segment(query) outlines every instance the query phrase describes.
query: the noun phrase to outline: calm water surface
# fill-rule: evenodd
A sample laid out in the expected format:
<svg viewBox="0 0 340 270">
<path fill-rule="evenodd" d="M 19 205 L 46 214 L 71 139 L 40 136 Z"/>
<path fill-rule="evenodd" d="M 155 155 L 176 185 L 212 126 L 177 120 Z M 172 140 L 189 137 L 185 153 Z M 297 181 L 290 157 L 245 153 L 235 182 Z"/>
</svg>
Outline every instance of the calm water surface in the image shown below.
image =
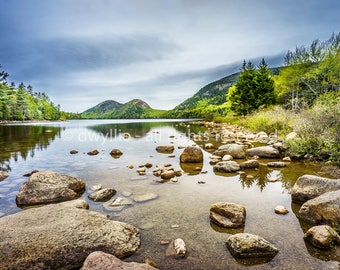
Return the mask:
<svg viewBox="0 0 340 270">
<path fill-rule="evenodd" d="M 126 222 L 140 228 L 142 244 L 137 253 L 125 260 L 142 262 L 147 258 L 153 260 L 160 269 L 337 269 L 340 258 L 339 247 L 329 251 L 319 251 L 303 241 L 303 234 L 310 226 L 299 221 L 296 216 L 300 206 L 292 204 L 289 190 L 300 175 L 308 174 L 320 174 L 320 167 L 314 164 L 298 162 L 290 164 L 287 168 L 272 171 L 265 166 L 267 160 L 260 160 L 262 165 L 259 170 L 246 172 L 255 178 L 249 182 L 243 174 L 215 174 L 209 162 L 211 153 L 204 151 L 203 174 L 194 170 L 194 166 L 179 164 L 179 156 L 183 150 L 177 147 L 201 143 L 192 141 L 190 135 L 202 131 L 203 127 L 182 125 L 175 121 L 91 120 L 79 120 L 67 122 L 7 125 L 0 125 L 0 163 L 1 169 L 9 172 L 10 177 L 0 183 L 0 216 L 9 215 L 22 210 L 16 206 L 15 198 L 19 188 L 28 179 L 22 176 L 35 169 L 42 170 L 50 170 L 79 177 L 87 182 L 87 192 L 81 197 L 88 201 L 89 188 L 96 184 L 117 189 L 117 196 L 134 196 L 152 193 L 159 195 L 157 199 L 142 203 L 137 203 L 119 212 L 108 212 L 102 204 L 89 201 L 90 209 L 107 214 L 111 219 Z M 271 260 L 254 259 L 234 259 L 225 246 L 227 236 L 238 232 L 246 232 L 260 235 L 271 242 L 279 249 L 279 253 Z M 222 229 L 209 222 L 209 212 L 211 204 L 219 201 L 234 202 L 245 206 L 247 212 L 246 223 L 244 229 Z M 168 163 L 184 172 L 177 182 L 157 183 L 158 178 L 151 174 L 157 165 L 162 166 Z M 165 256 L 166 246 L 159 245 L 161 241 L 170 241 L 181 237 L 187 245 L 188 255 L 183 260 Z M 157 145 L 174 145 L 175 151 L 171 154 L 158 153 L 155 149 Z M 137 167 L 147 162 L 153 163 L 153 167 L 147 170 L 147 175 L 139 176 L 136 172 Z M 274 208 L 278 205 L 284 205 L 290 212 L 285 216 L 274 214 Z M 113 148 L 119 148 L 124 154 L 119 158 L 112 158 L 109 153 Z M 96 156 L 90 156 L 85 153 L 96 148 L 100 153 Z M 267 177 L 278 178 L 276 183 L 267 182 Z M 218 139 L 209 139 L 217 146 L 222 145 Z M 79 150 L 78 154 L 72 156 L 69 152 L 74 149 Z M 130 133 L 130 138 L 124 138 L 124 133 Z M 126 168 L 133 164 L 134 169 Z"/>
</svg>

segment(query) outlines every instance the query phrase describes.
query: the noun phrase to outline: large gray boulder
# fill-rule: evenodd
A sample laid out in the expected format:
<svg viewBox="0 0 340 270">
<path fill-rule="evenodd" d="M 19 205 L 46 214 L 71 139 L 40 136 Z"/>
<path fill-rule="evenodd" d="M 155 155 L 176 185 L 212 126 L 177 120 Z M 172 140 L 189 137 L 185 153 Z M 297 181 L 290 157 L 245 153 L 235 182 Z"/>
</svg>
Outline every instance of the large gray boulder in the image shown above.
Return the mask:
<svg viewBox="0 0 340 270">
<path fill-rule="evenodd" d="M 42 204 L 55 203 L 64 201 L 71 200 L 78 198 L 84 193 L 85 189 L 85 182 L 78 178 L 67 175 L 49 171 L 35 173 L 30 176 L 29 180 L 22 185 L 16 197 L 16 201 L 19 206 Z"/>
<path fill-rule="evenodd" d="M 280 156 L 280 155 L 279 151 L 275 148 L 271 146 L 259 146 L 261 147 L 257 147 L 251 148 L 246 150 L 246 155 L 251 156 L 257 156 L 261 158 L 279 158 Z"/>
<path fill-rule="evenodd" d="M 217 172 L 224 172 L 228 173 L 235 172 L 240 170 L 240 166 L 237 162 L 233 161 L 221 161 L 223 162 L 219 162 L 213 166 L 213 170 Z"/>
<path fill-rule="evenodd" d="M 336 226 L 340 230 L 340 190 L 335 191 L 327 192 L 319 196 L 304 203 L 299 210 L 298 217 L 307 222 L 313 224 L 328 224 L 332 226 Z"/>
<path fill-rule="evenodd" d="M 278 250 L 275 246 L 263 238 L 259 236 L 247 233 L 237 233 L 237 234 L 230 236 L 227 240 L 226 244 L 229 250 L 233 256 L 238 258 L 261 257 L 271 257 L 275 256 Z"/>
<path fill-rule="evenodd" d="M 326 192 L 338 190 L 340 189 L 340 179 L 330 179 L 312 175 L 304 175 L 299 177 L 290 192 L 293 202 L 302 203 L 321 195 Z"/>
<path fill-rule="evenodd" d="M 186 147 L 180 156 L 180 162 L 185 163 L 199 163 L 203 162 L 203 153 L 201 149 L 201 148 L 193 146 L 189 146 L 187 147 Z"/>
<path fill-rule="evenodd" d="M 126 262 L 122 261 L 114 255 L 106 253 L 100 251 L 96 251 L 96 252 L 91 253 L 86 259 L 81 270 L 153 270 L 158 269 L 144 263 L 128 262 Z"/>
<path fill-rule="evenodd" d="M 210 219 L 215 223 L 220 226 L 228 228 L 236 228 L 244 226 L 245 222 L 246 215 L 246 211 L 245 207 L 234 203 L 226 202 L 217 202 L 212 205 L 210 209 Z"/>
<path fill-rule="evenodd" d="M 11 215 L 0 218 L 0 253 L 1 269 L 71 269 L 81 266 L 89 254 L 95 251 L 102 251 L 111 253 L 118 257 L 124 257 L 132 254 L 137 251 L 140 245 L 140 239 L 139 230 L 128 224 L 110 220 L 104 215 L 96 212 L 87 210 L 82 208 L 88 208 L 88 204 L 82 200 L 77 200 L 30 209 Z"/>
<path fill-rule="evenodd" d="M 340 245 L 340 237 L 336 231 L 331 227 L 327 225 L 318 225 L 320 226 L 315 226 L 311 228 L 305 233 L 304 238 L 305 240 L 309 242 L 314 246 L 318 248 L 325 249 L 330 249 L 334 247 L 336 245 Z"/>
<path fill-rule="evenodd" d="M 231 155 L 233 158 L 238 159 L 242 159 L 246 157 L 246 153 L 244 149 L 245 147 L 244 145 L 236 144 L 227 144 L 219 147 L 213 154 L 222 157 L 226 155 Z"/>
<path fill-rule="evenodd" d="M 240 169 L 242 170 L 249 169 L 255 169 L 260 167 L 260 164 L 258 160 L 254 160 L 254 159 L 252 160 L 248 160 L 243 162 L 238 165 L 240 165 Z"/>
</svg>

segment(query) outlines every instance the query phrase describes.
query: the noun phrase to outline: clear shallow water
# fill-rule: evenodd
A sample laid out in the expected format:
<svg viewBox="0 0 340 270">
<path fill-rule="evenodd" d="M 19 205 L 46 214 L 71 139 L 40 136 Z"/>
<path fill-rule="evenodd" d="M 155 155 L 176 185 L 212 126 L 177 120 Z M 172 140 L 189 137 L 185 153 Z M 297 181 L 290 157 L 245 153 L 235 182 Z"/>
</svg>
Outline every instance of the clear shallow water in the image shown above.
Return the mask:
<svg viewBox="0 0 340 270">
<path fill-rule="evenodd" d="M 35 169 L 41 170 L 51 170 L 76 176 L 87 182 L 87 192 L 81 197 L 88 201 L 87 196 L 92 185 L 100 184 L 104 187 L 111 187 L 117 190 L 117 197 L 131 193 L 130 198 L 152 192 L 158 195 L 157 199 L 142 203 L 137 203 L 119 212 L 110 212 L 104 209 L 103 204 L 90 202 L 91 209 L 109 215 L 111 219 L 127 222 L 141 229 L 142 246 L 137 253 L 125 260 L 142 262 L 146 259 L 151 259 L 162 269 L 337 269 L 340 256 L 339 248 L 328 251 L 319 251 L 303 241 L 303 234 L 310 226 L 300 222 L 296 216 L 300 206 L 291 203 L 289 190 L 300 175 L 307 174 L 319 174 L 320 166 L 311 163 L 293 162 L 286 168 L 270 171 L 265 165 L 256 171 L 247 171 L 255 177 L 250 182 L 244 175 L 234 174 L 215 174 L 209 162 L 211 153 L 204 151 L 203 174 L 194 170 L 194 166 L 179 164 L 179 156 L 183 150 L 177 147 L 191 145 L 195 142 L 190 139 L 190 134 L 201 131 L 203 127 L 182 125 L 175 121 L 105 120 L 83 120 L 66 122 L 11 125 L 0 126 L 0 167 L 9 172 L 10 177 L 0 183 L 0 216 L 5 216 L 22 210 L 15 205 L 15 197 L 20 187 L 28 178 L 22 176 Z M 241 260 L 233 258 L 224 244 L 229 234 L 238 232 L 247 232 L 260 235 L 271 242 L 280 250 L 272 260 L 254 259 Z M 246 223 L 243 229 L 232 230 L 222 229 L 211 223 L 209 219 L 209 211 L 211 204 L 219 201 L 226 201 L 245 205 L 247 212 Z M 157 183 L 158 178 L 151 174 L 157 165 L 162 166 L 168 163 L 184 172 L 177 182 Z M 181 237 L 187 245 L 189 255 L 183 260 L 165 256 L 166 246 L 159 245 L 161 241 L 170 241 Z M 147 175 L 139 177 L 136 171 L 137 167 L 147 162 L 153 163 L 153 167 L 147 170 Z M 172 154 L 163 154 L 156 151 L 156 145 L 174 145 L 175 149 Z M 274 207 L 279 204 L 284 206 L 291 212 L 284 216 L 274 214 Z M 124 154 L 118 159 L 112 158 L 109 153 L 114 148 L 120 149 Z M 96 156 L 90 156 L 85 153 L 96 148 L 100 153 Z M 266 181 L 266 177 L 279 178 L 274 184 Z M 210 139 L 217 147 L 222 143 L 218 140 Z M 74 149 L 79 150 L 78 154 L 72 156 L 69 152 Z M 124 138 L 124 133 L 130 133 L 130 138 Z M 133 164 L 134 169 L 126 168 Z M 266 165 L 266 160 L 259 161 Z M 206 184 L 199 184 L 202 180 Z"/>
</svg>

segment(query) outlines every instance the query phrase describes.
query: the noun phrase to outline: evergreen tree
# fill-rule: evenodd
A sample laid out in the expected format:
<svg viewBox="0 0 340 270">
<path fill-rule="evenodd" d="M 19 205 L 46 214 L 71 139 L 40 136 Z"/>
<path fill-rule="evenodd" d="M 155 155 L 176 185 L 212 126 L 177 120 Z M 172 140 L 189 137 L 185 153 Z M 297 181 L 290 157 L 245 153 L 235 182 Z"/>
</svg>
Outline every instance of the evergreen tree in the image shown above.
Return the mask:
<svg viewBox="0 0 340 270">
<path fill-rule="evenodd" d="M 275 103 L 274 82 L 270 74 L 270 71 L 264 59 L 262 59 L 261 62 L 258 67 L 256 79 L 257 83 L 256 84 L 256 91 L 255 95 L 256 101 L 256 108 L 273 104 Z"/>
</svg>

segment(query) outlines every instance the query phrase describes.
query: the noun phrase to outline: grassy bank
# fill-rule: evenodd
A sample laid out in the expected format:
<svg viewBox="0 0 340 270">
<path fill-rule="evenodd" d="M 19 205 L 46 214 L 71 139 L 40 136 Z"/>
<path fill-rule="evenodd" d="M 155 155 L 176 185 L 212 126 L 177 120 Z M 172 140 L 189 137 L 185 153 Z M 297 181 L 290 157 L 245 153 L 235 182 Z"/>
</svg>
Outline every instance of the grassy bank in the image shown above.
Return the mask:
<svg viewBox="0 0 340 270">
<path fill-rule="evenodd" d="M 339 166 L 340 162 L 340 96 L 339 92 L 325 94 L 320 97 L 312 107 L 294 112 L 290 110 L 286 110 L 279 106 L 275 106 L 254 113 L 245 117 L 236 117 L 232 116 L 222 117 L 215 117 L 214 121 L 219 122 L 228 122 L 240 125 L 255 132 L 264 131 L 268 133 L 276 133 L 278 137 L 284 140 L 288 148 L 286 153 L 292 156 L 301 157 L 319 160 L 328 160 L 333 162 Z M 291 140 L 286 140 L 286 135 L 292 132 L 297 132 L 297 137 Z"/>
</svg>

